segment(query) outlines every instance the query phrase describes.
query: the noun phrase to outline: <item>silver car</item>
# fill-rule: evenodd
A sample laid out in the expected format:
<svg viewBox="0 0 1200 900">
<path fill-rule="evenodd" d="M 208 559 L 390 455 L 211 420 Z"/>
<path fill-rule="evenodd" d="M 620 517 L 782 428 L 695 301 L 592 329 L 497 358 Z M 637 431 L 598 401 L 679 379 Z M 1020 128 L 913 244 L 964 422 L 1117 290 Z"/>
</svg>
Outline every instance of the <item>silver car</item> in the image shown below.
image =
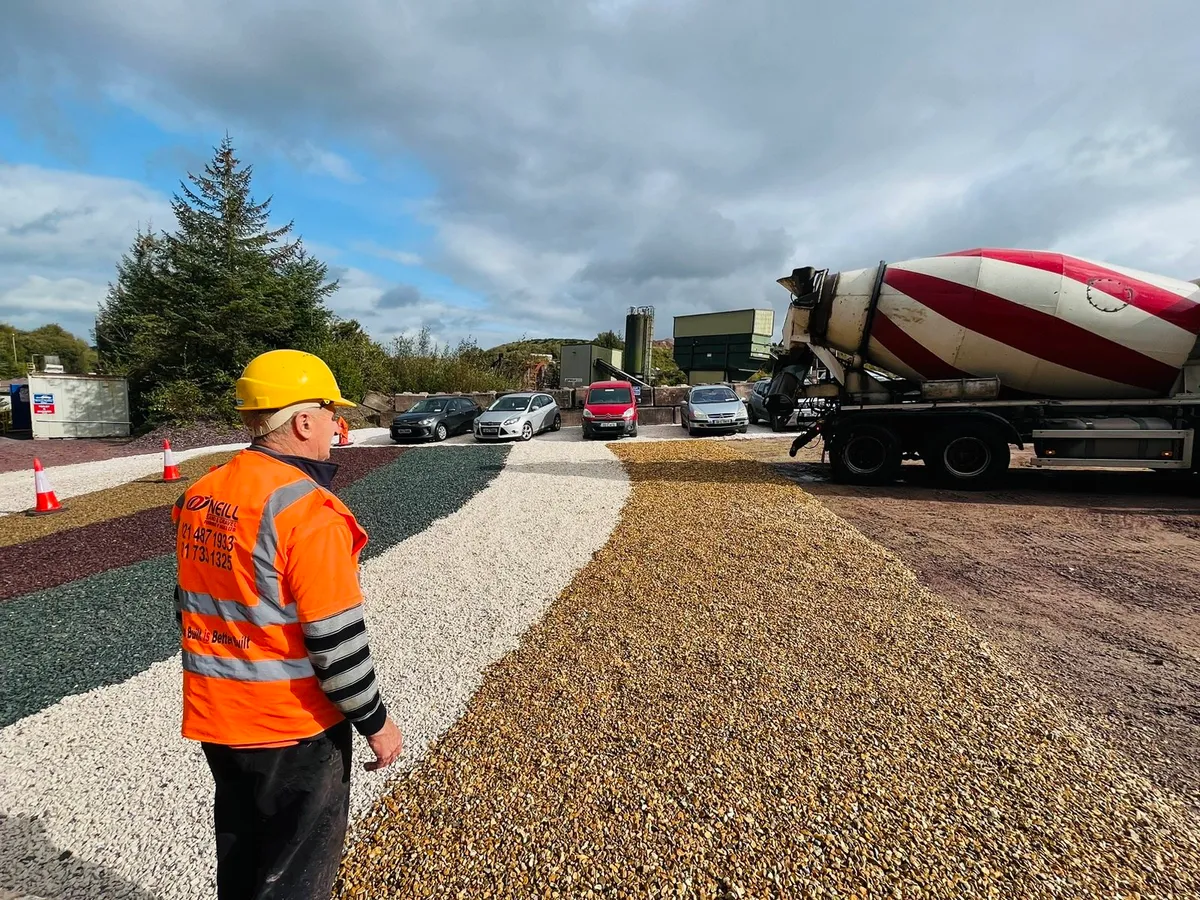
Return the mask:
<svg viewBox="0 0 1200 900">
<path fill-rule="evenodd" d="M 681 425 L 692 435 L 702 432 L 731 431 L 746 432 L 748 427 L 748 414 L 744 403 L 730 387 L 723 385 L 704 385 L 691 387 L 686 400 L 681 405 Z"/>
<path fill-rule="evenodd" d="M 546 431 L 558 431 L 561 427 L 561 414 L 553 397 L 545 393 L 536 392 L 532 393 L 511 393 L 499 397 L 474 420 L 473 432 L 476 441 L 500 440 L 514 438 L 528 441 L 536 434 Z"/>
</svg>

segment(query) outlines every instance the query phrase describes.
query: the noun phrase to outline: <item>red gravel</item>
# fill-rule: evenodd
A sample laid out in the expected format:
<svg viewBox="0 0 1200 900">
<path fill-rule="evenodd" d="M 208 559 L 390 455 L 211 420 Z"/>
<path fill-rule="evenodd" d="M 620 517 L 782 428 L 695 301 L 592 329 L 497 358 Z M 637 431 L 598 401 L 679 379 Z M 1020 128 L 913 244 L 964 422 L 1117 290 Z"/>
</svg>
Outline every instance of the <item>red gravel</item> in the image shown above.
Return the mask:
<svg viewBox="0 0 1200 900">
<path fill-rule="evenodd" d="M 0 472 L 16 471 L 32 467 L 35 456 L 47 467 L 103 460 L 161 451 L 164 438 L 170 440 L 174 450 L 188 450 L 211 446 L 244 442 L 249 444 L 249 434 L 242 429 L 229 429 L 212 426 L 188 426 L 176 428 L 160 428 L 136 438 L 38 440 L 0 437 Z"/>
<path fill-rule="evenodd" d="M 18 471 L 32 468 L 33 460 L 36 456 L 48 467 L 110 459 L 146 451 L 127 449 L 127 439 L 95 440 L 22 440 L 0 437 L 0 472 Z"/>
<path fill-rule="evenodd" d="M 0 602 L 173 552 L 174 530 L 167 505 L 48 535 L 32 541 L 0 548 Z M 375 470 L 395 460 L 405 452 L 404 448 L 358 448 L 335 456 L 339 469 L 333 483 L 334 492 L 338 492 Z"/>
</svg>

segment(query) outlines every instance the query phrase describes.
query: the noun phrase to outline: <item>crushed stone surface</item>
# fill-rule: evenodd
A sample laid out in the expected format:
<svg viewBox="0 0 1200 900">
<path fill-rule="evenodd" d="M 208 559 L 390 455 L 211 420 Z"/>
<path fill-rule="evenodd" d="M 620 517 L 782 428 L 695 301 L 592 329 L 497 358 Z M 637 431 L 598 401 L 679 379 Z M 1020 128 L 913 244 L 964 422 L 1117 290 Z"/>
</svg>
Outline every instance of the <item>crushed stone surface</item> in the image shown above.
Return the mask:
<svg viewBox="0 0 1200 900">
<path fill-rule="evenodd" d="M 679 442 L 615 446 L 633 481 L 633 493 L 610 540 L 513 651 L 490 669 L 464 715 L 409 775 L 397 781 L 360 824 L 340 876 L 338 897 L 626 897 L 1190 897 L 1200 895 L 1200 826 L 1177 798 L 1127 770 L 1120 756 L 1082 730 L 1055 698 L 1003 663 L 969 626 L 895 558 L 789 482 L 724 445 Z"/>
<path fill-rule="evenodd" d="M 0 514 L 0 546 L 23 542 L 64 528 L 112 517 L 88 495 L 125 485 L 130 488 L 127 512 L 171 503 L 186 486 L 181 482 L 162 483 L 162 453 L 151 456 L 137 456 L 73 465 L 62 471 L 46 468 L 51 488 L 64 507 L 62 511 L 39 517 L 12 515 L 34 508 L 36 497 L 32 472 L 0 474 Z M 207 472 L 209 466 L 225 461 L 239 448 L 215 447 L 207 450 L 175 454 L 182 474 L 188 479 Z M 143 497 L 139 506 L 134 496 Z"/>
<path fill-rule="evenodd" d="M 0 601 L 64 584 L 161 555 L 173 552 L 175 534 L 168 507 L 175 498 L 162 491 L 163 505 L 123 514 L 120 495 L 106 503 L 98 493 L 88 500 L 95 505 L 107 508 L 113 518 L 74 527 L 61 527 L 56 531 L 20 544 L 0 545 Z M 335 492 L 339 492 L 377 468 L 395 461 L 403 451 L 377 448 L 339 459 L 339 468 L 332 485 Z M 129 493 L 128 497 L 142 500 L 138 494 Z M 186 488 L 177 486 L 175 497 Z"/>
<path fill-rule="evenodd" d="M 629 491 L 625 472 L 602 444 L 581 445 L 569 455 L 534 442 L 513 447 L 505 468 L 457 509 L 362 564 L 372 646 L 385 696 L 405 736 L 405 755 L 395 768 L 369 776 L 359 764 L 369 757 L 364 741 L 356 739 L 352 805 L 357 814 L 367 809 L 390 781 L 412 766 L 464 710 L 486 667 L 510 650 L 607 538 Z M 179 737 L 181 672 L 177 653 L 118 683 L 69 696 L 0 730 L 0 830 L 0 888 L 65 900 L 92 900 L 114 897 L 208 898 L 214 896 L 210 777 L 198 746 Z M 404 518 L 410 482 L 395 474 L 411 464 L 415 453 L 351 486 L 344 495 L 357 514 L 368 515 L 362 503 L 378 503 L 390 516 Z M 463 466 L 494 466 L 497 447 L 489 454 L 432 454 L 446 467 L 432 486 L 444 489 L 464 477 Z M 395 479 L 388 490 L 373 487 L 354 500 L 349 493 L 383 474 Z M 555 535 L 553 548 L 536 552 L 528 537 L 540 529 Z"/>
<path fill-rule="evenodd" d="M 0 603 L 0 658 L 22 659 L 22 664 L 0 668 L 0 724 L 8 724 L 52 704 L 64 696 L 123 681 L 150 665 L 178 653 L 179 637 L 173 601 L 176 565 L 173 552 Z M 387 527 L 374 529 L 363 559 L 382 552 L 459 506 L 495 476 L 495 462 L 502 460 L 507 448 L 490 448 L 491 453 L 472 455 L 455 466 L 446 454 L 416 454 L 398 459 L 346 487 L 340 494 L 351 510 L 361 510 L 367 523 L 384 522 Z M 403 508 L 393 506 L 399 498 Z"/>
</svg>

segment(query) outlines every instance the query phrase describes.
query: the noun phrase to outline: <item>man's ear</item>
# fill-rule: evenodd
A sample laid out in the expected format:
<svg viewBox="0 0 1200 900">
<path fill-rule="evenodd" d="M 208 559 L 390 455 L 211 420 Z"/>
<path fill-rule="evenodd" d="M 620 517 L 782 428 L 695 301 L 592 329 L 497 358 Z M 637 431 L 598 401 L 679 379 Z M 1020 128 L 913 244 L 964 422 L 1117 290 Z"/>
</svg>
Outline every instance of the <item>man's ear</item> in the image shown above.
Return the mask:
<svg viewBox="0 0 1200 900">
<path fill-rule="evenodd" d="M 313 432 L 313 419 L 309 412 L 305 411 L 297 414 L 293 419 L 293 430 L 296 437 L 301 438 L 308 438 Z"/>
</svg>

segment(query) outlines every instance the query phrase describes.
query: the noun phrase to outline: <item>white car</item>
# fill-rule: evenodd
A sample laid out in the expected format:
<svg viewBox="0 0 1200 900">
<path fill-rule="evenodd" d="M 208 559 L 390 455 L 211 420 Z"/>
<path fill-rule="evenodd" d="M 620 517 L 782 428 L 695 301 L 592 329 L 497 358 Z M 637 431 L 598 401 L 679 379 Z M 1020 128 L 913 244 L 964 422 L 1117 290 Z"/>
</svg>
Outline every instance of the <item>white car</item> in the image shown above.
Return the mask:
<svg viewBox="0 0 1200 900">
<path fill-rule="evenodd" d="M 497 398 L 488 408 L 475 419 L 473 430 L 475 440 L 480 442 L 518 438 L 527 442 L 536 434 L 546 431 L 558 431 L 561 427 L 561 414 L 553 397 L 548 394 L 539 392 L 523 393 L 506 394 Z"/>
</svg>

